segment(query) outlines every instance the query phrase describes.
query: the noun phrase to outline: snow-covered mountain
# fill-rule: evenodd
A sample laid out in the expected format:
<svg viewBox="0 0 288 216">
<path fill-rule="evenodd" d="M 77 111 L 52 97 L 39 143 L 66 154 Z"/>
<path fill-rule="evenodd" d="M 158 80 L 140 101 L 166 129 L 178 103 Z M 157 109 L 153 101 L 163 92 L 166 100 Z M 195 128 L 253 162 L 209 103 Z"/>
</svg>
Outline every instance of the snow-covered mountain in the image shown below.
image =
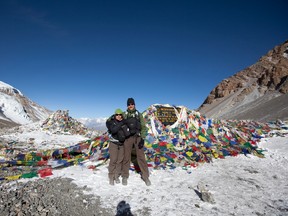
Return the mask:
<svg viewBox="0 0 288 216">
<path fill-rule="evenodd" d="M 11 127 L 35 122 L 45 120 L 51 115 L 53 111 L 51 111 L 44 107 L 39 105 L 32 101 L 28 98 L 24 96 L 20 90 L 4 82 L 0 81 L 0 127 Z M 105 131 L 107 130 L 105 122 L 107 118 L 97 118 L 93 119 L 89 118 L 80 118 L 76 119 L 83 124 L 88 128 L 94 129 L 100 131 Z"/>
<path fill-rule="evenodd" d="M 21 91 L 6 83 L 0 81 L 0 127 L 6 127 L 26 124 L 39 121 L 44 120 L 52 113 L 48 109 L 35 103 L 28 98 L 23 95 Z"/>
<path fill-rule="evenodd" d="M 262 56 L 256 63 L 247 68 L 224 80 L 213 89 L 203 103 L 198 109 L 199 112 L 211 118 L 228 119 L 247 119 L 261 121 L 271 121 L 279 119 L 284 120 L 288 119 L 288 40 L 282 44 L 269 51 L 266 55 Z"/>
<path fill-rule="evenodd" d="M 105 131 L 107 130 L 106 126 L 106 122 L 107 118 L 93 118 L 95 119 L 87 118 L 78 118 L 80 119 L 76 119 L 83 124 L 88 128 L 90 128 L 100 131 Z"/>
</svg>

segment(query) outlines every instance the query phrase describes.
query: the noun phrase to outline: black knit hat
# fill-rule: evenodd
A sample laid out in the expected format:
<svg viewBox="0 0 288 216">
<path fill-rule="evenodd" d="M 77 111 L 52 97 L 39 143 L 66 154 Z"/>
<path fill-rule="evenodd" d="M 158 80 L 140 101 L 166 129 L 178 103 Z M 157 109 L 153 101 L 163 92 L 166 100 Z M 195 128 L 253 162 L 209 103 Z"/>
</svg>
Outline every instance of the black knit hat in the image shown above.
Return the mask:
<svg viewBox="0 0 288 216">
<path fill-rule="evenodd" d="M 134 104 L 135 106 L 135 102 L 133 98 L 128 98 L 127 101 L 127 106 L 129 106 L 129 104 Z"/>
</svg>

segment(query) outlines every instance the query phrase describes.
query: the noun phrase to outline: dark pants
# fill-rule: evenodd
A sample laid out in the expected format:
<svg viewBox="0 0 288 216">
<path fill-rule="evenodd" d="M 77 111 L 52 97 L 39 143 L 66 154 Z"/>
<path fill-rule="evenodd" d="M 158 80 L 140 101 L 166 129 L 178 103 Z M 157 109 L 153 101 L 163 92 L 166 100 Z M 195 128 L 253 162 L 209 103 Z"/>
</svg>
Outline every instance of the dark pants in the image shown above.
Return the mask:
<svg viewBox="0 0 288 216">
<path fill-rule="evenodd" d="M 122 167 L 124 156 L 124 149 L 123 145 L 121 146 L 112 142 L 109 143 L 109 148 L 110 160 L 108 170 L 109 173 L 108 174 L 109 179 L 114 179 L 120 176 L 121 174 Z"/>
<path fill-rule="evenodd" d="M 139 141 L 140 143 L 141 137 L 137 136 L 132 136 L 125 140 L 124 145 L 124 157 L 122 171 L 122 177 L 129 177 L 129 172 L 131 161 L 131 154 L 133 146 L 134 144 L 137 157 L 137 161 L 140 168 L 142 174 L 141 174 L 143 179 L 147 179 L 149 176 L 149 172 L 146 160 L 144 151 L 144 147 L 143 146 L 140 150 L 138 146 Z"/>
</svg>

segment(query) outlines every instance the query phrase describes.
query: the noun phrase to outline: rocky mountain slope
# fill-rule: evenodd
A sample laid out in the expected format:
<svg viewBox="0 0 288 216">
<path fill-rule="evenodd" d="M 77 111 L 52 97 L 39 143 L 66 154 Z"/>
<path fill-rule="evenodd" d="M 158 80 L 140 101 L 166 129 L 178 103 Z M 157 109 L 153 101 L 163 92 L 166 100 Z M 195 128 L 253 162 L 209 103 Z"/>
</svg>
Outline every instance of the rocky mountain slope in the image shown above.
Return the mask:
<svg viewBox="0 0 288 216">
<path fill-rule="evenodd" d="M 247 119 L 261 121 L 271 121 L 279 119 L 284 120 L 288 120 L 288 40 L 271 50 L 265 55 L 260 58 L 258 62 L 247 68 L 226 79 L 225 79 L 214 88 L 203 103 L 198 109 L 199 112 L 211 118 L 226 119 Z"/>
<path fill-rule="evenodd" d="M 47 109 L 37 104 L 26 97 L 17 89 L 10 85 L 0 81 L 0 127 L 9 127 L 24 124 L 35 122 L 41 120 L 45 120 L 52 112 Z"/>
<path fill-rule="evenodd" d="M 0 128 L 9 128 L 25 124 L 49 119 L 53 113 L 53 112 L 44 107 L 39 105 L 32 101 L 28 98 L 23 95 L 19 89 L 17 89 L 10 85 L 1 81 L 0 82 Z M 93 119 L 85 118 L 80 118 L 77 124 L 81 123 L 92 130 L 96 130 L 100 132 L 106 131 L 106 118 Z M 74 118 L 73 121 L 77 122 Z"/>
</svg>

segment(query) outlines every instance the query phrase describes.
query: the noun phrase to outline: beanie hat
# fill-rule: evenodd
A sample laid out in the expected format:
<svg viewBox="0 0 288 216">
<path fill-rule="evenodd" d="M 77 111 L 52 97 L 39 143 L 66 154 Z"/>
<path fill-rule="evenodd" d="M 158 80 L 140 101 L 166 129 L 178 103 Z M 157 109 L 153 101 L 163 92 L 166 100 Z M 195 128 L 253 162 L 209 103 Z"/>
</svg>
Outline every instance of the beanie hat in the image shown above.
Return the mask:
<svg viewBox="0 0 288 216">
<path fill-rule="evenodd" d="M 115 114 L 121 114 L 122 116 L 123 112 L 120 108 L 119 109 L 118 107 L 115 111 Z"/>
<path fill-rule="evenodd" d="M 134 104 L 135 106 L 135 102 L 133 98 L 128 98 L 127 102 L 127 106 L 129 106 L 129 104 Z"/>
</svg>

